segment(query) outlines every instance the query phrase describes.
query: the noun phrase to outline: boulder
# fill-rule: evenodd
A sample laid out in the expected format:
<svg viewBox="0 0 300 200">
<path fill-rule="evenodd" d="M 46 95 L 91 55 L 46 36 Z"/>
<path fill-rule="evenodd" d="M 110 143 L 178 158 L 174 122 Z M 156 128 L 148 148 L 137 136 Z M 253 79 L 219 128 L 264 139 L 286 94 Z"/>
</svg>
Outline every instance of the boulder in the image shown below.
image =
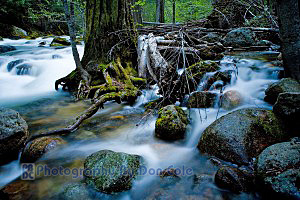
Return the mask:
<svg viewBox="0 0 300 200">
<path fill-rule="evenodd" d="M 288 129 L 299 136 L 300 132 L 299 133 L 300 128 L 298 123 L 300 118 L 300 92 L 296 92 L 298 93 L 283 93 L 279 94 L 278 98 L 273 108 L 273 112 L 282 119 Z"/>
<path fill-rule="evenodd" d="M 226 109 L 227 110 L 231 110 L 239 106 L 243 103 L 243 98 L 240 92 L 239 92 L 235 90 L 231 90 L 226 92 L 225 93 L 222 97 L 222 108 Z"/>
<path fill-rule="evenodd" d="M 256 36 L 254 32 L 249 29 L 245 28 L 239 28 L 231 31 L 225 36 L 223 44 L 225 46 L 238 47 L 242 47 L 255 46 L 256 44 Z"/>
<path fill-rule="evenodd" d="M 273 104 L 276 102 L 278 97 L 280 93 L 291 92 L 300 92 L 300 85 L 296 80 L 289 78 L 284 78 L 279 81 L 271 84 L 270 84 L 268 88 L 266 89 L 265 94 L 266 95 L 264 99 L 265 101 L 270 103 Z"/>
<path fill-rule="evenodd" d="M 18 65 L 16 68 L 16 74 L 19 75 L 30 75 L 30 74 L 32 67 L 30 64 L 20 64 L 22 65 Z"/>
<path fill-rule="evenodd" d="M 40 48 L 41 46 L 45 46 L 47 44 L 45 43 L 47 42 L 43 41 L 39 43 Z"/>
<path fill-rule="evenodd" d="M 25 120 L 21 117 L 19 113 L 13 110 L 4 108 L 0 108 L 0 164 L 3 164 L 18 158 L 19 151 L 20 151 L 22 147 L 23 149 L 24 143 L 28 137 L 28 126 Z"/>
<path fill-rule="evenodd" d="M 270 198 L 272 197 L 271 194 L 278 199 L 300 199 L 300 189 L 299 185 L 300 175 L 300 138 L 293 138 L 290 142 L 286 142 L 275 144 L 265 149 L 258 157 L 255 168 L 256 172 L 257 179 L 259 184 L 262 184 L 263 187 L 259 186 L 264 194 Z"/>
<path fill-rule="evenodd" d="M 56 148 L 61 145 L 66 144 L 66 142 L 62 139 L 59 137 L 42 137 L 35 139 L 27 144 L 22 153 L 21 160 L 21 162 L 26 163 L 32 163 L 36 161 L 42 157 L 43 155 L 52 150 Z"/>
<path fill-rule="evenodd" d="M 101 192 L 109 194 L 120 192 L 131 189 L 134 180 L 137 176 L 138 170 L 142 164 L 143 160 L 141 156 L 137 155 L 133 155 L 120 152 L 115 152 L 108 150 L 101 150 L 87 157 L 84 163 L 84 174 L 86 182 L 88 185 Z"/>
<path fill-rule="evenodd" d="M 248 192 L 249 191 L 253 188 L 254 182 L 254 174 L 249 171 L 241 170 L 237 168 L 229 166 L 222 166 L 222 167 L 218 169 L 217 173 L 215 175 L 215 182 L 218 187 L 229 190 L 236 193 L 244 192 Z"/>
<path fill-rule="evenodd" d="M 51 46 L 70 46 L 71 44 L 67 39 L 59 37 L 55 37 L 52 41 L 50 45 Z"/>
<path fill-rule="evenodd" d="M 89 191 L 84 184 L 78 183 L 71 183 L 73 184 L 69 184 L 64 187 L 63 190 L 59 196 L 58 200 L 59 199 L 70 200 L 82 200 L 82 199 L 86 200 L 93 199 L 90 197 L 90 193 Z"/>
<path fill-rule="evenodd" d="M 212 89 L 211 86 L 217 81 L 221 81 L 223 82 L 223 86 L 230 83 L 231 81 L 232 76 L 232 72 L 235 72 L 232 70 L 227 70 L 223 72 L 217 71 L 219 72 L 217 72 L 207 80 L 207 82 L 204 88 L 202 89 L 207 90 Z"/>
<path fill-rule="evenodd" d="M 202 92 L 194 92 L 190 95 L 188 103 L 188 108 L 207 108 L 214 107 L 216 101 L 218 97 L 218 93 L 208 92 L 200 91 Z"/>
<path fill-rule="evenodd" d="M 257 108 L 249 108 L 247 109 L 241 109 L 230 113 L 218 119 L 205 129 L 200 139 L 198 146 L 199 150 L 202 152 L 233 163 L 240 164 L 248 164 L 252 159 L 258 155 L 267 147 L 271 145 L 282 141 L 289 137 L 288 135 L 284 130 L 282 123 L 271 111 Z"/>
<path fill-rule="evenodd" d="M 26 60 L 24 59 L 20 59 L 12 61 L 7 64 L 7 70 L 8 72 L 12 71 L 13 68 L 22 63 Z"/>
<path fill-rule="evenodd" d="M 174 140 L 183 139 L 185 135 L 186 129 L 188 123 L 188 119 L 187 116 L 181 108 L 177 106 L 171 105 L 169 105 L 159 110 L 158 117 L 156 121 L 155 128 L 155 136 L 161 139 L 166 140 Z"/>
<path fill-rule="evenodd" d="M 219 34 L 215 33 L 208 33 L 208 34 L 202 37 L 201 36 L 201 40 L 208 41 L 206 42 L 212 43 L 219 42 L 223 39 L 222 38 Z"/>
<path fill-rule="evenodd" d="M 0 55 L 2 53 L 6 53 L 7 52 L 16 50 L 16 48 L 12 46 L 8 45 L 0 45 Z"/>
</svg>

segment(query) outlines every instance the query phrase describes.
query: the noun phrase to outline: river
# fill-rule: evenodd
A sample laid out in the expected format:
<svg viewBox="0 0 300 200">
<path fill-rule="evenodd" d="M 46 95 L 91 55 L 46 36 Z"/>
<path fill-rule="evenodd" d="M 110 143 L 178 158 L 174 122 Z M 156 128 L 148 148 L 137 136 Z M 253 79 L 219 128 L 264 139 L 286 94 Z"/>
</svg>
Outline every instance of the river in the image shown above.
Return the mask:
<svg viewBox="0 0 300 200">
<path fill-rule="evenodd" d="M 210 199 L 260 199 L 256 194 L 234 194 L 218 188 L 213 181 L 213 176 L 217 169 L 205 156 L 200 154 L 196 146 L 203 130 L 216 119 L 228 113 L 228 111 L 216 108 L 202 109 L 189 109 L 190 123 L 187 133 L 186 139 L 171 143 L 160 140 L 154 137 L 155 122 L 156 117 L 151 115 L 145 116 L 143 106 L 146 102 L 158 98 L 157 89 L 154 85 L 151 89 L 143 91 L 143 95 L 139 97 L 135 105 L 119 104 L 112 102 L 107 102 L 104 109 L 100 110 L 91 118 L 84 123 L 80 129 L 70 135 L 64 137 L 68 144 L 61 148 L 47 154 L 35 164 L 46 164 L 53 167 L 83 168 L 84 159 L 92 153 L 104 149 L 141 155 L 145 158 L 148 168 L 161 169 L 172 167 L 181 169 L 184 167 L 193 169 L 193 175 L 184 177 L 177 181 L 161 181 L 160 177 L 147 174 L 135 182 L 131 190 L 113 196 L 102 194 L 96 194 L 97 198 L 110 199 Z M 8 107 L 20 112 L 29 125 L 29 132 L 33 134 L 66 126 L 81 112 L 92 104 L 88 101 L 75 102 L 71 95 L 61 90 L 55 92 L 54 85 L 55 81 L 71 72 L 75 67 L 70 47 L 57 49 L 49 46 L 52 37 L 44 39 L 40 38 L 33 40 L 8 40 L 0 41 L 0 45 L 10 45 L 15 46 L 17 50 L 0 55 L 0 106 Z M 221 70 L 233 69 L 233 77 L 230 84 L 223 92 L 230 90 L 237 90 L 243 95 L 244 103 L 236 109 L 248 107 L 255 107 L 271 109 L 270 105 L 263 101 L 264 91 L 269 84 L 277 80 L 281 68 L 269 64 L 278 56 L 276 52 L 250 52 L 226 55 L 220 62 Z M 53 198 L 66 183 L 82 181 L 82 177 L 62 176 L 52 176 L 50 177 L 39 177 L 29 184 L 34 185 L 33 199 L 46 199 Z M 0 167 L 0 187 L 4 186 L 20 176 L 20 166 L 18 161 L 14 161 L 9 164 Z M 37 47 L 42 40 L 48 44 L 44 47 Z M 83 46 L 78 46 L 79 54 L 83 54 Z M 198 89 L 201 90 L 201 82 Z M 20 61 L 16 64 L 11 62 Z M 11 70 L 9 66 L 13 66 Z"/>
</svg>

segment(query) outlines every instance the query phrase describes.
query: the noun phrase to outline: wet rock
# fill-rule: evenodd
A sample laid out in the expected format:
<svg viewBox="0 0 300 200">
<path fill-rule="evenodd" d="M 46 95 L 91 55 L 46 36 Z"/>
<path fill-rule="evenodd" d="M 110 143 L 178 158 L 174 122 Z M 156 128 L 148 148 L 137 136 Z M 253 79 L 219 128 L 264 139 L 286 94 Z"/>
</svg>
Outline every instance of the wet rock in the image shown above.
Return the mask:
<svg viewBox="0 0 300 200">
<path fill-rule="evenodd" d="M 45 46 L 47 44 L 45 43 L 47 42 L 43 41 L 39 43 L 39 46 Z"/>
<path fill-rule="evenodd" d="M 300 199 L 300 189 L 299 185 L 300 177 L 300 138 L 293 138 L 290 142 L 286 142 L 275 144 L 265 149 L 258 157 L 255 169 L 256 169 L 256 174 L 259 184 L 263 184 L 262 193 L 266 195 L 270 198 L 271 194 L 279 199 Z M 261 185 L 257 186 L 261 187 Z"/>
<path fill-rule="evenodd" d="M 217 81 L 222 81 L 224 84 L 225 85 L 230 83 L 231 81 L 232 76 L 232 72 L 235 72 L 232 70 L 227 70 L 223 72 L 217 71 L 213 76 L 208 79 L 204 89 L 205 90 L 206 90 L 210 89 L 213 84 Z"/>
<path fill-rule="evenodd" d="M 156 121 L 155 128 L 155 136 L 161 139 L 166 140 L 174 140 L 183 139 L 185 135 L 186 129 L 188 122 L 187 116 L 181 108 L 177 106 L 171 105 L 169 105 L 159 110 L 158 117 Z"/>
<path fill-rule="evenodd" d="M 208 34 L 202 37 L 201 36 L 201 40 L 208 41 L 206 42 L 212 43 L 219 42 L 223 39 L 222 38 L 219 34 L 213 33 L 208 33 Z"/>
<path fill-rule="evenodd" d="M 21 160 L 21 162 L 26 163 L 32 163 L 36 161 L 42 157 L 43 155 L 52 150 L 56 148 L 61 145 L 66 144 L 66 142 L 62 139 L 59 137 L 43 137 L 35 139 L 27 144 L 22 153 Z"/>
<path fill-rule="evenodd" d="M 249 29 L 245 28 L 239 28 L 231 31 L 225 36 L 223 45 L 226 46 L 238 47 L 242 47 L 255 46 L 256 42 L 256 34 Z"/>
<path fill-rule="evenodd" d="M 17 159 L 19 152 L 19 150 L 23 147 L 24 143 L 28 137 L 28 126 L 25 120 L 21 117 L 19 113 L 13 110 L 4 108 L 0 108 L 0 164 L 2 164 L 6 163 L 15 159 Z"/>
<path fill-rule="evenodd" d="M 3 39 L 0 35 L 0 41 L 3 41 Z"/>
<path fill-rule="evenodd" d="M 0 199 L 5 200 L 25 200 L 30 199 L 33 195 L 34 189 L 30 181 L 16 181 L 14 182 L 9 184 L 0 190 Z"/>
<path fill-rule="evenodd" d="M 279 94 L 278 98 L 273 108 L 273 112 L 282 119 L 286 126 L 292 133 L 297 134 L 298 137 L 300 128 L 298 123 L 300 118 L 300 92 L 297 93 L 283 93 Z"/>
<path fill-rule="evenodd" d="M 62 56 L 55 54 L 53 56 L 52 54 L 52 59 L 61 59 L 62 57 Z"/>
<path fill-rule="evenodd" d="M 72 183 L 74 184 L 69 184 L 64 187 L 63 192 L 59 195 L 59 199 L 70 200 L 88 200 L 92 199 L 90 196 L 90 192 L 86 187 L 84 184 L 78 183 Z"/>
<path fill-rule="evenodd" d="M 17 75 L 30 75 L 30 70 L 31 72 L 32 66 L 29 64 L 20 64 L 22 65 L 18 65 L 16 68 L 16 71 Z"/>
<path fill-rule="evenodd" d="M 0 55 L 2 53 L 6 53 L 7 52 L 16 50 L 16 48 L 12 46 L 8 45 L 0 45 Z"/>
<path fill-rule="evenodd" d="M 253 158 L 260 154 L 265 148 L 271 145 L 285 140 L 289 135 L 284 130 L 282 123 L 271 111 L 255 108 L 251 108 L 247 109 L 241 109 L 230 113 L 218 119 L 207 128 L 206 128 L 201 137 L 198 146 L 200 151 L 224 160 L 239 164 L 247 164 Z"/>
<path fill-rule="evenodd" d="M 97 138 L 96 134 L 90 131 L 84 130 L 79 130 L 78 134 L 77 132 L 74 138 L 78 140 L 88 140 Z"/>
<path fill-rule="evenodd" d="M 300 85 L 296 80 L 289 78 L 284 78 L 279 81 L 272 84 L 266 89 L 265 93 L 266 95 L 264 99 L 265 101 L 270 103 L 273 104 L 275 103 L 280 93 L 291 92 L 300 92 Z"/>
<path fill-rule="evenodd" d="M 270 46 L 274 45 L 271 41 L 265 40 L 261 40 L 257 42 L 257 45 L 260 46 Z"/>
<path fill-rule="evenodd" d="M 7 71 L 10 72 L 13 68 L 22 63 L 26 60 L 24 59 L 17 59 L 19 60 L 12 61 L 8 63 L 7 67 Z"/>
<path fill-rule="evenodd" d="M 128 154 L 120 152 L 115 152 L 108 150 L 101 150 L 87 157 L 84 163 L 85 172 L 84 174 L 87 184 L 92 187 L 101 192 L 109 194 L 120 192 L 131 189 L 133 182 L 137 175 L 139 169 L 142 164 L 143 160 L 141 156 Z M 100 169 L 100 173 L 92 173 L 98 170 Z"/>
<path fill-rule="evenodd" d="M 190 95 L 188 103 L 188 108 L 207 108 L 214 107 L 214 105 L 218 97 L 218 94 L 216 93 L 210 92 L 206 92 L 200 91 L 202 92 L 194 92 Z"/>
<path fill-rule="evenodd" d="M 239 106 L 243 103 L 243 98 L 240 92 L 239 92 L 235 90 L 231 90 L 226 92 L 225 93 L 222 97 L 222 108 L 226 109 L 227 110 L 231 110 Z"/>
<path fill-rule="evenodd" d="M 215 182 L 218 187 L 229 190 L 236 193 L 244 192 L 248 192 L 253 188 L 254 182 L 254 177 L 253 173 L 249 172 L 246 172 L 230 166 L 222 166 L 222 167 L 218 169 L 217 173 L 215 175 Z"/>
<path fill-rule="evenodd" d="M 70 46 L 71 44 L 67 39 L 59 37 L 55 37 L 51 43 L 50 46 L 57 46 L 55 47 L 60 46 Z"/>
</svg>

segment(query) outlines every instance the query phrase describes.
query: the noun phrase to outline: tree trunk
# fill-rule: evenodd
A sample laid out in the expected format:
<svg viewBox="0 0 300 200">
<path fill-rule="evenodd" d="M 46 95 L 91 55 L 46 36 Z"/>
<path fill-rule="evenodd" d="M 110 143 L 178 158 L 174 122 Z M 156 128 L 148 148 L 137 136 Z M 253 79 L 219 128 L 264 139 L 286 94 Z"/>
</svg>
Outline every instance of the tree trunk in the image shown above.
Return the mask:
<svg viewBox="0 0 300 200">
<path fill-rule="evenodd" d="M 137 4 L 136 2 L 139 0 L 132 0 L 133 9 L 132 12 L 134 21 L 137 25 L 141 25 L 143 23 L 142 16 L 142 6 Z"/>
<path fill-rule="evenodd" d="M 176 22 L 176 0 L 173 0 L 172 4 L 173 10 L 172 8 L 173 12 L 172 21 L 174 25 Z"/>
<path fill-rule="evenodd" d="M 300 5 L 298 0 L 277 0 L 277 5 L 279 21 L 280 31 L 280 35 L 282 42 L 282 50 L 284 66 L 286 75 L 300 81 Z"/>
<path fill-rule="evenodd" d="M 156 22 L 164 23 L 165 22 L 164 15 L 164 10 L 165 0 L 156 0 Z"/>
<path fill-rule="evenodd" d="M 82 61 L 83 66 L 86 68 L 89 62 L 94 61 L 99 64 L 106 64 L 110 62 L 116 55 L 120 55 L 124 53 L 119 47 L 124 45 L 124 44 L 127 39 L 127 43 L 134 42 L 134 38 L 132 36 L 133 22 L 129 4 L 128 0 L 87 0 L 86 7 L 86 24 L 87 28 L 85 42 L 85 46 L 84 55 Z"/>
</svg>

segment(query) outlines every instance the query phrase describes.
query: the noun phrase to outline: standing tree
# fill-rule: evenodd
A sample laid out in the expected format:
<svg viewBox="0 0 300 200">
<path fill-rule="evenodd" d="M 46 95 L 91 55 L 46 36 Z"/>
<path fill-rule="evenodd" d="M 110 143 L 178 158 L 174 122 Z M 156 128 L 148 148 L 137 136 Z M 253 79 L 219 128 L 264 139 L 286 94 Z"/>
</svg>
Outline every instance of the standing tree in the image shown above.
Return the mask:
<svg viewBox="0 0 300 200">
<path fill-rule="evenodd" d="M 284 66 L 286 75 L 300 81 L 300 2 L 297 0 L 277 0 L 277 11 L 279 19 L 280 32 L 280 36 L 282 41 L 282 50 Z"/>
<path fill-rule="evenodd" d="M 164 23 L 165 22 L 164 11 L 165 0 L 156 0 L 156 22 Z"/>
</svg>

